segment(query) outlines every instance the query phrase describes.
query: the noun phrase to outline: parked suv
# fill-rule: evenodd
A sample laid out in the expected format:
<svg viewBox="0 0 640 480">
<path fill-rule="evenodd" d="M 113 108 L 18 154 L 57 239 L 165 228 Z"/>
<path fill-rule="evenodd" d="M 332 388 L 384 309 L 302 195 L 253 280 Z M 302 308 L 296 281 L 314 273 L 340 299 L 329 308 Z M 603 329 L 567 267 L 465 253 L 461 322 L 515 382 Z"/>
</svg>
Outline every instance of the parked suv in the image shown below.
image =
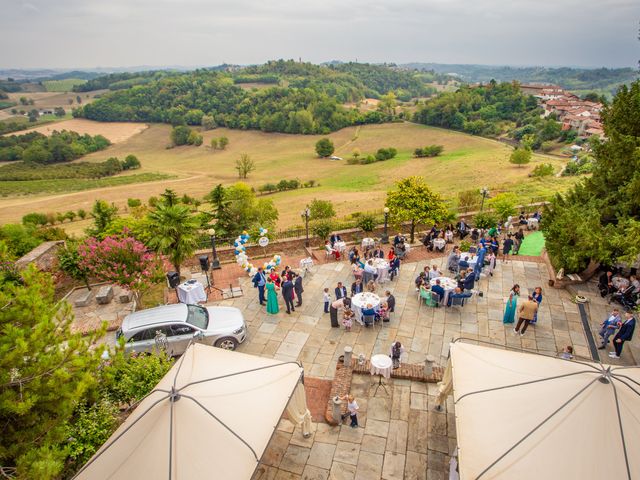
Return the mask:
<svg viewBox="0 0 640 480">
<path fill-rule="evenodd" d="M 246 325 L 242 314 L 239 309 L 231 307 L 205 307 L 198 305 L 175 304 L 162 306 L 135 312 L 125 317 L 121 327 L 116 333 L 116 338 L 125 337 L 125 351 L 140 353 L 145 352 L 150 352 L 156 348 L 158 334 L 166 335 L 166 344 L 167 352 L 173 356 L 183 354 L 191 340 L 230 350 L 233 350 L 246 339 Z"/>
</svg>

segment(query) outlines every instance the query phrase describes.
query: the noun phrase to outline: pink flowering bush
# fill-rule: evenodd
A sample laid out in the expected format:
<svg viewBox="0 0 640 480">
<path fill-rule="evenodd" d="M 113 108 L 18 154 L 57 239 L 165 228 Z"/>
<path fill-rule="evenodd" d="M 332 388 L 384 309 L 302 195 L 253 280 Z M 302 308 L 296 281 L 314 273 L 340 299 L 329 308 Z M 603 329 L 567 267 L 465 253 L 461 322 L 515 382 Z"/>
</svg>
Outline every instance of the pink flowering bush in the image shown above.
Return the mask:
<svg viewBox="0 0 640 480">
<path fill-rule="evenodd" d="M 80 266 L 90 272 L 90 275 L 104 281 L 110 282 L 133 292 L 139 303 L 143 294 L 153 284 L 162 280 L 162 271 L 160 259 L 153 253 L 148 252 L 146 246 L 141 242 L 130 236 L 108 236 L 101 240 L 91 237 L 78 246 L 78 252 L 80 256 Z"/>
</svg>

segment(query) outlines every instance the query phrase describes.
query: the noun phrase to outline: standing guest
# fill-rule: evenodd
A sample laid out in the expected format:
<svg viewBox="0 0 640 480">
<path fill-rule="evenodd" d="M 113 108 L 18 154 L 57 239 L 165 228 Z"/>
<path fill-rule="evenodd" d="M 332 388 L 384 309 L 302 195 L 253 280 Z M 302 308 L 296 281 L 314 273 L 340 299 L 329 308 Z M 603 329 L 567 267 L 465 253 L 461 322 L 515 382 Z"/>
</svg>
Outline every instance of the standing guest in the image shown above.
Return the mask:
<svg viewBox="0 0 640 480">
<path fill-rule="evenodd" d="M 261 266 L 257 270 L 257 272 L 252 279 L 254 288 L 257 288 L 259 293 L 259 301 L 260 305 L 264 305 L 265 301 L 266 301 L 265 297 L 266 277 Z"/>
<path fill-rule="evenodd" d="M 515 319 L 515 315 L 517 307 L 517 302 L 520 292 L 520 288 L 518 284 L 515 284 L 510 291 L 508 299 L 506 305 L 503 317 L 503 324 L 510 324 L 514 323 Z"/>
<path fill-rule="evenodd" d="M 286 312 L 288 314 L 295 310 L 293 302 L 294 292 L 294 285 L 292 281 L 285 277 L 281 287 L 282 291 L 282 295 L 287 309 Z"/>
<path fill-rule="evenodd" d="M 348 414 L 342 416 L 343 421 L 347 415 L 350 416 L 351 424 L 349 425 L 353 428 L 358 428 L 358 423 L 357 414 L 359 407 L 353 395 L 349 394 L 339 398 L 343 400 L 348 400 L 347 407 Z"/>
<path fill-rule="evenodd" d="M 487 258 L 488 262 L 488 272 L 492 277 L 496 264 L 496 253 L 492 250 L 491 249 Z"/>
<path fill-rule="evenodd" d="M 351 296 L 353 296 L 357 294 L 362 293 L 364 288 L 361 280 L 360 279 L 356 279 L 356 281 L 352 283 L 351 288 Z"/>
<path fill-rule="evenodd" d="M 345 296 L 345 297 L 340 298 L 333 302 L 330 307 L 330 318 L 331 326 L 335 328 L 339 328 L 338 317 L 338 310 L 343 309 L 350 304 L 349 298 Z"/>
<path fill-rule="evenodd" d="M 507 258 L 511 251 L 514 245 L 514 240 L 512 239 L 512 235 L 509 233 L 503 243 L 502 253 L 503 255 L 503 261 L 507 262 Z"/>
<path fill-rule="evenodd" d="M 468 227 L 464 219 L 461 219 L 459 223 L 458 221 L 457 227 L 459 235 L 461 240 L 465 238 L 468 233 Z"/>
<path fill-rule="evenodd" d="M 279 289 L 270 277 L 266 281 L 267 301 L 267 305 L 266 307 L 267 313 L 276 315 L 279 311 L 279 308 L 276 290 Z"/>
<path fill-rule="evenodd" d="M 602 345 L 597 349 L 605 349 L 609 341 L 609 337 L 614 334 L 617 329 L 621 326 L 622 322 L 620 313 L 618 309 L 614 308 L 609 317 L 602 322 L 600 332 L 599 330 L 599 335 L 602 339 Z"/>
<path fill-rule="evenodd" d="M 613 276 L 613 272 L 609 269 L 601 274 L 598 281 L 598 286 L 600 293 L 603 298 L 607 295 L 615 292 L 615 288 L 612 281 Z"/>
<path fill-rule="evenodd" d="M 331 247 L 334 247 L 335 243 L 342 240 L 339 234 L 334 233 L 330 236 L 330 240 Z"/>
<path fill-rule="evenodd" d="M 631 312 L 627 311 L 625 314 L 625 319 L 616 335 L 614 336 L 613 343 L 615 351 L 609 353 L 609 357 L 617 359 L 620 358 L 623 348 L 624 342 L 632 340 L 636 322 L 635 318 Z"/>
<path fill-rule="evenodd" d="M 395 302 L 396 302 L 395 298 L 390 291 L 387 290 L 385 293 L 386 297 L 386 302 L 388 306 L 388 311 L 390 312 L 394 312 L 395 308 Z"/>
<path fill-rule="evenodd" d="M 289 266 L 285 266 L 281 276 L 284 281 L 286 279 L 292 281 L 293 279 L 293 272 Z"/>
<path fill-rule="evenodd" d="M 336 287 L 335 290 L 335 294 L 336 300 L 345 297 L 347 297 L 347 290 L 345 286 L 343 286 L 342 282 L 338 282 Z"/>
<path fill-rule="evenodd" d="M 543 298 L 542 293 L 542 288 L 538 286 L 534 290 L 534 291 L 532 295 L 533 300 L 540 306 Z M 536 324 L 538 320 L 539 308 L 538 309 L 535 314 L 534 319 L 529 323 L 533 324 Z"/>
<path fill-rule="evenodd" d="M 497 256 L 499 252 L 499 242 L 497 236 L 493 236 L 491 239 L 490 246 L 490 250 Z"/>
<path fill-rule="evenodd" d="M 293 275 L 294 281 L 294 288 L 295 294 L 297 298 L 297 302 L 296 306 L 300 307 L 302 304 L 302 294 L 304 290 L 302 283 L 302 277 L 294 273 Z"/>
<path fill-rule="evenodd" d="M 354 312 L 348 307 L 344 309 L 343 318 L 342 322 L 344 327 L 347 332 L 350 332 L 352 327 L 353 322 Z"/>
<path fill-rule="evenodd" d="M 526 331 L 528 326 L 533 319 L 538 309 L 538 305 L 533 299 L 532 295 L 528 295 L 528 299 L 519 306 L 518 313 L 519 318 L 515 328 L 514 327 L 514 332 L 523 336 Z"/>
<path fill-rule="evenodd" d="M 523 239 L 524 241 L 524 236 L 523 229 L 519 228 L 517 232 L 516 232 L 514 236 L 514 240 L 513 255 L 517 255 L 521 246 Z"/>
<path fill-rule="evenodd" d="M 399 368 L 400 366 L 401 357 L 405 350 L 400 341 L 396 341 L 391 345 L 390 354 L 391 360 L 392 358 L 393 369 Z"/>
<path fill-rule="evenodd" d="M 450 272 L 454 273 L 458 273 L 458 267 L 460 259 L 460 251 L 458 246 L 455 246 L 449 256 L 447 260 L 447 267 Z"/>
<path fill-rule="evenodd" d="M 399 274 L 399 270 L 401 263 L 400 259 L 398 257 L 394 257 L 389 263 L 390 267 L 389 274 L 390 272 L 390 279 L 392 282 L 394 278 Z"/>
<path fill-rule="evenodd" d="M 323 291 L 323 293 L 324 313 L 329 313 L 329 308 L 331 300 L 331 297 L 329 293 L 329 288 L 325 287 Z"/>
<path fill-rule="evenodd" d="M 353 246 L 350 250 L 348 256 L 349 254 L 349 258 L 350 262 L 354 263 L 355 259 L 359 259 L 360 255 L 358 250 L 356 246 Z"/>
</svg>

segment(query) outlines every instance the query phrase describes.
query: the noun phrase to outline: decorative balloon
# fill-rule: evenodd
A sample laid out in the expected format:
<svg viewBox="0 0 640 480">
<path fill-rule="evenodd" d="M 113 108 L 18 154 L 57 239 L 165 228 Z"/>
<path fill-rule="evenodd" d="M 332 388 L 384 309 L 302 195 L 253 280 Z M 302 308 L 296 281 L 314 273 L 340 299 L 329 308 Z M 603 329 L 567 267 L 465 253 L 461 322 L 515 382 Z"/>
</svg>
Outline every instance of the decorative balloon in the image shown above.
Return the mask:
<svg viewBox="0 0 640 480">
<path fill-rule="evenodd" d="M 243 231 L 233 242 L 234 248 L 234 252 L 237 264 L 251 276 L 255 275 L 257 272 L 257 268 L 250 262 L 246 252 L 246 244 L 250 237 L 247 231 Z M 280 255 L 274 255 L 271 260 L 263 265 L 263 269 L 268 272 L 280 265 L 281 261 Z M 268 232 L 267 228 L 259 227 L 259 234 L 261 237 L 266 235 Z"/>
</svg>

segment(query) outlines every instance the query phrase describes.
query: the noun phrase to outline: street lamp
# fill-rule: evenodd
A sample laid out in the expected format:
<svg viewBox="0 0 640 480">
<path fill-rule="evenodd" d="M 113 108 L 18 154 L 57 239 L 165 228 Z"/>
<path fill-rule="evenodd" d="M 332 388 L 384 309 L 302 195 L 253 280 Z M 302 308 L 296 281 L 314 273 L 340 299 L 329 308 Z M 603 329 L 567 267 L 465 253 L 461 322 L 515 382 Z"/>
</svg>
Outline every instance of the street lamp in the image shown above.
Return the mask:
<svg viewBox="0 0 640 480">
<path fill-rule="evenodd" d="M 218 259 L 215 244 L 215 230 L 212 228 L 207 231 L 207 232 L 210 236 L 212 248 L 212 256 L 213 256 L 211 268 L 214 269 L 221 269 L 220 263 Z"/>
<path fill-rule="evenodd" d="M 481 188 L 480 192 L 482 196 L 481 206 L 480 211 L 481 212 L 483 211 L 483 207 L 485 199 L 489 196 L 489 191 L 487 187 L 482 187 L 484 188 Z"/>
<path fill-rule="evenodd" d="M 301 213 L 301 214 L 305 219 L 306 238 L 305 245 L 307 247 L 309 247 L 310 243 L 309 242 L 309 224 L 310 210 L 308 206 Z"/>
<path fill-rule="evenodd" d="M 388 222 L 389 208 L 385 207 L 383 211 L 384 211 L 384 229 L 381 241 L 384 245 L 389 243 L 388 230 L 387 231 L 388 226 Z"/>
</svg>

